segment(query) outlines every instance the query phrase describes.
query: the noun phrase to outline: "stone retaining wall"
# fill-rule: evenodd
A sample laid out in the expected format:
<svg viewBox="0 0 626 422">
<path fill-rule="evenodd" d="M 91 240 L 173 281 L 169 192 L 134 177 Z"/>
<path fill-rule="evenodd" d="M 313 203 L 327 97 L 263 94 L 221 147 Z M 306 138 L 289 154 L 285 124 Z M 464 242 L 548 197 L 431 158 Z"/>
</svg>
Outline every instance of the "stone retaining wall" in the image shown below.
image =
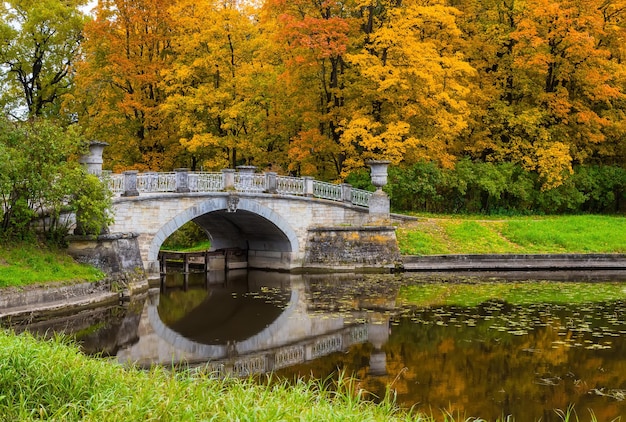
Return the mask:
<svg viewBox="0 0 626 422">
<path fill-rule="evenodd" d="M 408 271 L 518 271 L 589 270 L 601 270 L 626 271 L 626 254 L 459 254 L 457 255 L 403 256 L 403 270 Z"/>
<path fill-rule="evenodd" d="M 324 268 L 332 270 L 365 269 L 393 269 L 400 264 L 401 259 L 396 239 L 395 228 L 391 226 L 367 226 L 353 227 L 318 227 L 309 229 L 303 268 Z"/>
<path fill-rule="evenodd" d="M 83 283 L 72 285 L 66 285 L 54 284 L 23 287 L 24 288 L 6 288 L 0 289 L 0 310 L 6 308 L 21 307 L 30 306 L 34 307 L 52 302 L 65 301 L 69 301 L 81 297 L 105 293 L 110 291 L 110 283 L 104 281 L 93 283 Z"/>
</svg>

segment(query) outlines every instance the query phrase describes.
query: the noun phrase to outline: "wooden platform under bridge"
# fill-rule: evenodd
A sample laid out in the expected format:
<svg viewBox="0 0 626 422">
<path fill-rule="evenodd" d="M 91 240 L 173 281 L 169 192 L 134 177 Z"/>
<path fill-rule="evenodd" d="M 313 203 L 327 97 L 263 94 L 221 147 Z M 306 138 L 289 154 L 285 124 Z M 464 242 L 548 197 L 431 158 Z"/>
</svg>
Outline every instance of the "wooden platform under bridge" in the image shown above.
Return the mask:
<svg viewBox="0 0 626 422">
<path fill-rule="evenodd" d="M 161 291 L 165 289 L 165 284 L 166 276 L 168 272 L 182 273 L 184 277 L 183 286 L 184 290 L 188 288 L 188 277 L 190 273 L 203 273 L 207 274 L 212 271 L 225 271 L 235 269 L 247 268 L 248 264 L 247 259 L 247 251 L 237 248 L 229 248 L 210 251 L 189 252 L 159 251 L 160 277 Z"/>
</svg>

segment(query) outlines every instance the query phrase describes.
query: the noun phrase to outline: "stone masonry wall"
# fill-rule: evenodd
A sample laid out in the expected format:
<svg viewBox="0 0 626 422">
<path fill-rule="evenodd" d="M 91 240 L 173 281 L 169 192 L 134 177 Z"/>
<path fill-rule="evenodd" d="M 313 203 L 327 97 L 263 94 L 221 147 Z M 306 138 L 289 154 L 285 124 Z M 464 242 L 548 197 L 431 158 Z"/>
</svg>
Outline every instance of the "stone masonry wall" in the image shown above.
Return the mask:
<svg viewBox="0 0 626 422">
<path fill-rule="evenodd" d="M 401 260 L 395 234 L 395 228 L 387 226 L 364 226 L 360 227 L 322 227 L 310 229 L 307 241 L 304 268 L 329 267 L 337 269 L 373 268 L 386 268 L 391 269 L 400 265 Z"/>
</svg>

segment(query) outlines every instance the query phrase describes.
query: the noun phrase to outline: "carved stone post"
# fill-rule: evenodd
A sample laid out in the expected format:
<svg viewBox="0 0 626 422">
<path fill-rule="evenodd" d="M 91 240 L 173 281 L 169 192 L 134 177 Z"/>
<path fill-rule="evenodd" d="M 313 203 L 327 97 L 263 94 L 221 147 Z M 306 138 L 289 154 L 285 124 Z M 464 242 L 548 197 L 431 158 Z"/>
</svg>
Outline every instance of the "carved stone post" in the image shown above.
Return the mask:
<svg viewBox="0 0 626 422">
<path fill-rule="evenodd" d="M 387 184 L 387 170 L 390 163 L 389 161 L 381 160 L 372 160 L 365 163 L 371 168 L 371 182 L 377 189 L 375 193 L 370 197 L 369 206 L 369 212 L 371 220 L 376 221 L 382 220 L 386 221 L 390 219 L 390 201 L 388 195 L 381 188 Z"/>
<path fill-rule="evenodd" d="M 303 177 L 304 183 L 304 195 L 308 197 L 313 196 L 314 194 L 314 178 L 309 176 L 305 176 Z"/>
<path fill-rule="evenodd" d="M 144 173 L 145 181 L 145 188 L 144 186 L 145 191 L 150 192 L 158 192 L 159 188 L 158 183 L 158 174 L 157 172 L 149 171 L 151 172 L 146 172 Z"/>
<path fill-rule="evenodd" d="M 266 189 L 267 193 L 269 193 L 273 194 L 277 192 L 277 173 L 273 172 L 266 172 L 265 175 Z"/>
<path fill-rule="evenodd" d="M 179 168 L 174 170 L 176 179 L 176 192 L 183 193 L 190 192 L 189 185 L 189 169 L 185 168 Z"/>
<path fill-rule="evenodd" d="M 89 152 L 84 155 L 80 157 L 78 161 L 85 167 L 87 173 L 95 175 L 100 176 L 102 172 L 102 168 L 103 160 L 102 156 L 104 148 L 110 144 L 103 142 L 94 140 L 89 142 Z"/>
<path fill-rule="evenodd" d="M 120 196 L 126 197 L 139 196 L 139 192 L 137 188 L 137 177 L 138 171 L 136 170 L 123 171 L 124 179 L 124 191 Z"/>
<path fill-rule="evenodd" d="M 351 203 L 352 201 L 352 187 L 350 184 L 346 183 L 342 183 L 341 186 L 341 198 L 342 202 L 346 202 Z"/>
<path fill-rule="evenodd" d="M 235 170 L 233 169 L 222 169 L 223 184 L 224 190 L 229 191 L 229 190 L 233 190 L 235 186 Z"/>
<path fill-rule="evenodd" d="M 253 182 L 254 174 L 257 167 L 253 166 L 242 165 L 236 167 L 239 173 L 239 184 L 238 189 L 243 189 L 241 190 L 246 191 L 253 188 L 254 183 Z"/>
</svg>

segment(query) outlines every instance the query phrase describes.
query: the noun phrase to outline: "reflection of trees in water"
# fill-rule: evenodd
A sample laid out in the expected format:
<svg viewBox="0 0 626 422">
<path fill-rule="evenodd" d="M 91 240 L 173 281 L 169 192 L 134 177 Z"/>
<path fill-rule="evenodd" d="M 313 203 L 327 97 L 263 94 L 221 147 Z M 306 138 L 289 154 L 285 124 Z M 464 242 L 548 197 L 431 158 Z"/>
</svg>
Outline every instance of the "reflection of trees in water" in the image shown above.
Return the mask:
<svg viewBox="0 0 626 422">
<path fill-rule="evenodd" d="M 555 420 L 554 408 L 566 409 L 571 402 L 579 409 L 592 408 L 600 420 L 608 420 L 626 411 L 626 404 L 588 393 L 595 386 L 619 387 L 624 385 L 626 370 L 626 341 L 621 337 L 607 336 L 599 337 L 602 332 L 606 333 L 613 316 L 623 312 L 623 303 L 616 307 L 599 305 L 592 311 L 594 328 L 588 333 L 589 318 L 577 308 L 538 306 L 530 308 L 515 308 L 509 316 L 513 328 L 526 325 L 526 333 L 501 331 L 492 328 L 503 322 L 497 318 L 478 319 L 472 313 L 464 314 L 446 309 L 419 311 L 401 320 L 394 326 L 386 347 L 388 372 L 399 371 L 406 366 L 408 370 L 395 383 L 399 402 L 409 406 L 417 402 L 425 406 L 423 410 L 454 407 L 471 415 L 494 419 L 512 413 L 519 420 Z M 611 348 L 599 351 L 586 346 L 611 341 Z M 613 333 L 623 331 L 626 325 L 623 321 L 620 326 L 612 326 Z M 529 328 L 529 321 L 537 324 Z"/>
<path fill-rule="evenodd" d="M 626 331 L 626 323 L 623 319 L 624 303 L 572 306 L 541 304 L 523 307 L 493 302 L 475 308 L 447 307 L 407 311 L 391 324 L 391 333 L 388 340 L 381 348 L 385 355 L 385 371 L 381 374 L 371 374 L 372 356 L 378 351 L 372 343 L 354 346 L 346 353 L 338 353 L 301 365 L 280 370 L 277 375 L 288 379 L 311 375 L 323 379 L 342 370 L 358 379 L 356 387 L 370 392 L 370 398 L 383 397 L 389 387 L 396 393 L 398 404 L 409 407 L 417 403 L 417 409 L 437 417 L 441 415 L 440 409 L 456 410 L 467 417 L 478 416 L 492 420 L 511 414 L 519 421 L 561 421 L 553 409 L 566 409 L 573 402 L 581 418 L 592 408 L 598 420 L 611 420 L 626 412 L 624 401 L 591 393 L 598 386 L 608 393 L 624 385 L 626 370 L 626 341 L 621 337 Z M 611 341 L 611 349 L 595 350 L 589 345 Z"/>
<path fill-rule="evenodd" d="M 193 309 L 200 305 L 207 297 L 209 295 L 209 291 L 205 289 L 196 288 L 185 291 L 181 290 L 170 290 L 165 294 L 160 296 L 158 309 L 160 317 L 165 324 L 171 324 L 183 318 L 188 313 L 190 309 Z"/>
</svg>

